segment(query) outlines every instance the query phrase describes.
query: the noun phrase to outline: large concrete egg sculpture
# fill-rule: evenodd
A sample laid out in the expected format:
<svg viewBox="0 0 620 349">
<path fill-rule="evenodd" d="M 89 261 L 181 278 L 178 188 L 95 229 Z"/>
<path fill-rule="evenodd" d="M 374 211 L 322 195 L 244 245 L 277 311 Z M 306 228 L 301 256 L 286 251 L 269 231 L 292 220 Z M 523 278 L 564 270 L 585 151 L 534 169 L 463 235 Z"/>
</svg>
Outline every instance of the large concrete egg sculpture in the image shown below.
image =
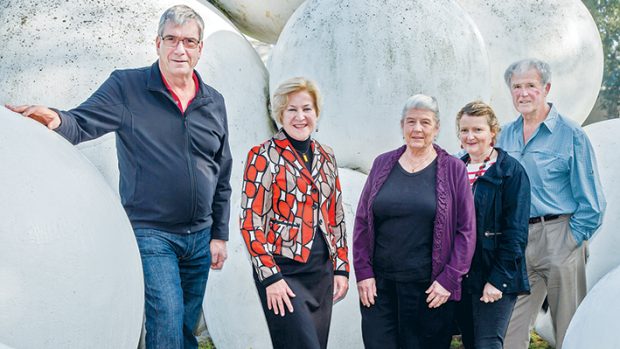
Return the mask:
<svg viewBox="0 0 620 349">
<path fill-rule="evenodd" d="M 274 0 L 266 1 L 244 0 L 206 0 L 218 7 L 229 17 L 242 32 L 263 42 L 272 44 L 276 42 L 281 31 L 289 18 L 298 7 L 302 4 L 304 0 Z"/>
<path fill-rule="evenodd" d="M 117 197 L 94 167 L 72 146 L 61 137 L 34 121 L 0 107 L 0 161 L 2 168 L 0 172 L 1 193 L 0 212 L 0 341 L 15 348 L 129 348 L 137 346 L 143 317 L 144 292 L 140 257 L 131 226 Z"/>
<path fill-rule="evenodd" d="M 561 113 L 581 124 L 588 116 L 597 98 L 603 75 L 603 51 L 600 36 L 593 18 L 581 0 L 549 0 L 499 1 L 458 0 L 475 21 L 481 31 L 488 52 L 492 86 L 491 104 L 502 123 L 511 120 L 518 114 L 513 107 L 509 90 L 504 81 L 504 71 L 512 63 L 523 58 L 537 58 L 547 61 L 550 65 L 552 73 L 551 90 L 547 100 L 555 102 Z"/>
<path fill-rule="evenodd" d="M 567 349 L 598 348 L 620 348 L 620 338 L 615 331 L 617 330 L 617 320 L 620 309 L 620 300 L 617 295 L 620 287 L 620 267 L 617 267 L 606 275 L 591 289 L 586 297 L 582 302 L 572 319 L 567 331 L 562 348 Z"/>
<path fill-rule="evenodd" d="M 196 68 L 206 82 L 220 91 L 225 97 L 229 119 L 230 141 L 235 159 L 235 169 L 239 170 L 243 156 L 254 138 L 265 138 L 272 133 L 272 125 L 267 112 L 267 71 L 255 51 L 247 41 L 218 10 L 211 5 L 192 0 L 119 1 L 111 0 L 89 0 L 77 3 L 58 0 L 11 2 L 0 8 L 0 38 L 4 46 L 0 67 L 0 103 L 34 103 L 69 109 L 84 101 L 109 75 L 114 69 L 131 68 L 150 65 L 158 58 L 154 44 L 159 18 L 165 9 L 177 4 L 186 4 L 196 10 L 205 20 L 204 45 L 201 58 Z M 116 190 L 118 186 L 118 172 L 115 150 L 115 136 L 107 137 L 77 146 L 102 172 Z"/>
<path fill-rule="evenodd" d="M 239 348 L 250 348 L 260 349 L 272 347 L 267 326 L 252 276 L 252 266 L 238 227 L 238 220 L 241 202 L 237 199 L 233 201 L 230 237 L 228 244 L 229 256 L 222 272 L 212 272 L 209 277 L 207 295 L 204 308 L 209 331 L 218 349 Z M 329 348 L 359 348 L 363 346 L 360 329 L 360 317 L 354 271 L 351 270 L 348 293 L 345 299 L 334 305 L 329 342 Z M 355 210 L 366 176 L 356 171 L 340 168 L 339 172 L 341 181 L 349 247 L 349 258 L 352 262 L 351 242 Z"/>
<path fill-rule="evenodd" d="M 339 165 L 368 172 L 375 156 L 402 144 L 402 134 L 399 123 L 401 110 L 408 96 L 418 93 L 425 93 L 438 97 L 442 125 L 438 143 L 452 151 L 458 150 L 454 121 L 456 112 L 466 103 L 475 99 L 489 99 L 490 87 L 487 55 L 479 32 L 464 10 L 454 1 L 435 2 L 390 0 L 379 3 L 371 0 L 350 0 L 324 1 L 310 0 L 302 4 L 289 20 L 273 50 L 269 66 L 271 91 L 283 80 L 295 76 L 303 76 L 316 80 L 324 97 L 323 114 L 325 118 L 319 121 L 320 130 L 316 138 L 331 144 L 338 155 Z"/>
<path fill-rule="evenodd" d="M 592 288 L 603 276 L 620 264 L 620 237 L 617 232 L 620 225 L 620 187 L 617 180 L 617 175 L 620 168 L 617 151 L 620 147 L 620 141 L 617 136 L 620 132 L 620 119 L 613 119 L 588 125 L 584 129 L 593 146 L 597 159 L 599 174 L 607 204 L 606 212 L 601 226 L 589 243 L 589 258 L 586 267 L 588 289 Z"/>
</svg>

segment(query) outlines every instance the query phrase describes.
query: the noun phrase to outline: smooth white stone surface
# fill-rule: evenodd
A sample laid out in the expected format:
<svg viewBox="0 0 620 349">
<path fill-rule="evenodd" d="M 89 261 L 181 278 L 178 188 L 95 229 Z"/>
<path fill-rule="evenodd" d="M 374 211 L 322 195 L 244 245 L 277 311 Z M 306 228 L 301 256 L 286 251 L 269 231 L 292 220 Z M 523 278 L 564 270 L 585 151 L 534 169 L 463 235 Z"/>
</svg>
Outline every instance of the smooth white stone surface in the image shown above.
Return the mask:
<svg viewBox="0 0 620 349">
<path fill-rule="evenodd" d="M 590 291 L 577 310 L 568 328 L 563 345 L 563 349 L 602 348 L 620 348 L 620 339 L 617 334 L 617 320 L 620 309 L 620 300 L 618 297 L 618 290 L 620 287 L 620 267 L 616 267 L 599 281 Z"/>
<path fill-rule="evenodd" d="M 254 348 L 259 349 L 272 347 L 267 326 L 252 276 L 252 266 L 238 227 L 238 220 L 240 208 L 239 193 L 235 193 L 233 202 L 230 239 L 228 243 L 229 257 L 222 272 L 211 272 L 207 288 L 208 295 L 204 307 L 209 331 L 218 349 Z M 349 291 L 345 299 L 335 305 L 333 311 L 328 348 L 363 348 L 361 334 L 361 318 L 358 305 L 359 301 L 353 269 L 351 264 Z M 342 187 L 349 251 L 349 259 L 352 264 L 352 238 L 354 215 L 360 194 L 366 179 L 365 175 L 349 169 L 338 168 Z"/>
<path fill-rule="evenodd" d="M 3 169 L 0 173 L 1 193 L 0 210 L 0 341 L 16 348 L 129 348 L 137 346 L 142 320 L 144 297 L 142 269 L 138 250 L 130 224 L 116 196 L 95 168 L 73 147 L 58 135 L 32 120 L 24 118 L 0 107 L 0 162 Z"/>
<path fill-rule="evenodd" d="M 367 173 L 376 155 L 403 144 L 399 121 L 402 108 L 407 98 L 415 93 L 425 93 L 438 97 L 442 126 L 437 143 L 452 152 L 458 150 L 455 121 L 456 112 L 465 104 L 475 99 L 489 100 L 491 94 L 488 61 L 481 35 L 465 11 L 454 1 L 435 2 L 390 0 L 380 3 L 369 0 L 324 1 L 310 0 L 302 4 L 289 20 L 274 47 L 269 65 L 271 91 L 283 80 L 295 76 L 304 76 L 316 81 L 324 97 L 323 119 L 319 123 L 317 138 L 332 146 L 338 156 L 339 166 L 357 169 Z"/>
<path fill-rule="evenodd" d="M 586 269 L 588 289 L 592 288 L 603 276 L 620 264 L 620 235 L 618 231 L 620 224 L 620 187 L 617 176 L 620 172 L 620 158 L 617 153 L 620 148 L 620 141 L 618 137 L 620 133 L 620 119 L 611 119 L 588 125 L 584 129 L 592 144 L 597 158 L 599 174 L 606 200 L 607 206 L 602 225 L 592 238 L 589 245 L 589 257 Z"/>
<path fill-rule="evenodd" d="M 511 121 L 518 114 L 513 107 L 510 91 L 504 81 L 504 72 L 509 65 L 517 60 L 534 57 L 550 63 L 552 73 L 550 93 L 547 100 L 555 103 L 561 113 L 581 124 L 587 118 L 597 99 L 603 76 L 603 51 L 600 36 L 594 20 L 581 0 L 553 0 L 497 1 L 457 0 L 473 18 L 483 36 L 489 57 L 492 86 L 490 102 L 501 122 Z"/>
<path fill-rule="evenodd" d="M 267 1 L 245 0 L 206 0 L 221 9 L 242 32 L 263 42 L 272 44 L 276 42 L 281 31 L 289 18 L 298 7 L 302 4 L 304 0 L 273 0 Z"/>
<path fill-rule="evenodd" d="M 225 97 L 228 114 L 231 147 L 234 155 L 236 176 L 242 169 L 246 152 L 254 138 L 265 138 L 272 133 L 272 124 L 267 113 L 267 71 L 253 48 L 221 13 L 211 5 L 192 0 L 121 1 L 111 0 L 89 0 L 78 3 L 58 0 L 44 0 L 35 2 L 13 2 L 0 9 L 0 40 L 5 44 L 0 71 L 0 102 L 15 104 L 42 104 L 68 110 L 88 98 L 113 70 L 148 66 L 157 60 L 155 41 L 159 19 L 164 10 L 176 4 L 185 4 L 195 9 L 205 20 L 204 45 L 201 59 L 196 68 L 205 82 L 219 90 Z M 103 174 L 114 189 L 118 189 L 118 171 L 114 136 L 108 136 L 77 146 Z"/>
</svg>

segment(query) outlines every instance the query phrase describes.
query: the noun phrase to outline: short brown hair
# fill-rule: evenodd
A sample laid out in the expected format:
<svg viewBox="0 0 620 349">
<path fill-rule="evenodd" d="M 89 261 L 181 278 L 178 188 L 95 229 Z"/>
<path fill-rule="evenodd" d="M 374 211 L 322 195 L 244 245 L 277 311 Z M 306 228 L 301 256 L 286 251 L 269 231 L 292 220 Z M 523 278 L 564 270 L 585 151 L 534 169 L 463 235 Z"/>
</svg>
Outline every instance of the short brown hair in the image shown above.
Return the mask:
<svg viewBox="0 0 620 349">
<path fill-rule="evenodd" d="M 318 119 L 320 115 L 321 102 L 321 98 L 319 90 L 316 84 L 312 81 L 303 77 L 295 77 L 284 81 L 278 86 L 274 93 L 271 101 L 272 111 L 272 118 L 280 124 L 282 124 L 283 113 L 288 104 L 288 96 L 294 93 L 304 91 L 308 92 L 313 99 L 316 113 Z"/>
<path fill-rule="evenodd" d="M 494 135 L 492 141 L 496 144 L 496 139 L 501 129 L 498 118 L 496 116 L 492 108 L 487 104 L 481 101 L 474 101 L 467 104 L 457 113 L 456 121 L 457 135 L 460 130 L 460 121 L 463 115 L 466 114 L 470 116 L 481 117 L 485 117 L 491 131 Z"/>
</svg>

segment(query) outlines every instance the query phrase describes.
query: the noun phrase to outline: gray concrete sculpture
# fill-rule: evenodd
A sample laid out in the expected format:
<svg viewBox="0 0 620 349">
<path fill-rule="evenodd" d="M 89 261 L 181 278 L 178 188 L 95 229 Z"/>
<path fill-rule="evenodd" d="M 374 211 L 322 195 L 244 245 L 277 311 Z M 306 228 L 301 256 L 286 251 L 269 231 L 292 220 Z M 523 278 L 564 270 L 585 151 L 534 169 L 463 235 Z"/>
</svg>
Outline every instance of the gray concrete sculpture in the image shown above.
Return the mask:
<svg viewBox="0 0 620 349">
<path fill-rule="evenodd" d="M 503 78 L 503 74 L 508 65 L 520 59 L 529 58 L 538 58 L 549 62 L 552 72 L 552 86 L 548 100 L 555 102 L 562 114 L 567 116 L 581 124 L 588 116 L 597 98 L 603 75 L 603 51 L 600 36 L 593 18 L 581 0 L 552 0 L 500 1 L 457 0 L 473 18 L 481 32 L 487 49 L 491 74 L 492 90 L 490 102 L 502 123 L 512 120 L 518 114 L 514 110 L 509 92 Z"/>
<path fill-rule="evenodd" d="M 144 294 L 140 257 L 130 224 L 117 197 L 97 170 L 72 146 L 60 136 L 34 121 L 0 107 L 0 184 L 0 277 L 0 341 L 17 348 L 135 348 L 139 338 L 143 312 Z"/>
<path fill-rule="evenodd" d="M 268 117 L 267 104 L 268 97 L 267 72 L 259 57 L 247 41 L 218 10 L 211 5 L 192 0 L 180 1 L 167 0 L 145 1 L 90 0 L 79 3 L 56 0 L 45 0 L 34 2 L 11 2 L 0 8 L 0 39 L 5 46 L 0 69 L 0 102 L 43 104 L 63 109 L 72 107 L 85 100 L 107 77 L 115 69 L 148 66 L 157 59 L 154 43 L 159 17 L 166 8 L 178 3 L 184 3 L 196 9 L 206 21 L 203 55 L 196 68 L 204 80 L 219 90 L 225 96 L 229 120 L 230 140 L 235 160 L 234 172 L 238 177 L 246 151 L 255 139 L 260 139 L 272 133 L 272 124 Z M 78 146 L 105 176 L 107 181 L 117 190 L 118 184 L 118 172 L 114 137 L 110 135 Z M 31 38 L 24 42 L 23 37 Z"/>
<path fill-rule="evenodd" d="M 588 289 L 592 288 L 606 274 L 620 264 L 620 236 L 617 231 L 620 226 L 620 186 L 617 179 L 620 164 L 617 150 L 620 149 L 620 141 L 618 137 L 620 133 L 620 119 L 611 119 L 586 126 L 584 129 L 591 141 L 597 158 L 600 178 L 607 202 L 607 207 L 602 224 L 591 240 L 589 247 L 590 253 L 586 269 Z"/>
<path fill-rule="evenodd" d="M 615 331 L 617 330 L 617 320 L 620 309 L 620 300 L 618 297 L 618 289 L 620 285 L 620 267 L 616 267 L 599 281 L 590 291 L 577 310 L 568 328 L 563 344 L 563 349 L 579 349 L 588 348 L 605 349 L 620 348 L 620 338 Z"/>
<path fill-rule="evenodd" d="M 273 0 L 267 1 L 245 0 L 203 0 L 209 2 L 222 10 L 235 24 L 242 32 L 254 38 L 267 43 L 274 44 L 288 19 L 297 8 L 302 4 L 304 0 Z"/>
<path fill-rule="evenodd" d="M 369 0 L 348 0 L 330 1 L 310 0 L 301 5 L 289 20 L 273 50 L 269 68 L 271 89 L 288 77 L 305 76 L 317 81 L 325 96 L 323 113 L 326 117 L 321 121 L 317 138 L 333 146 L 338 158 L 339 166 L 354 168 L 367 172 L 375 156 L 401 144 L 402 136 L 399 126 L 400 112 L 407 97 L 416 93 L 425 93 L 438 97 L 442 121 L 438 143 L 451 151 L 458 150 L 454 121 L 456 112 L 465 104 L 474 99 L 488 99 L 490 95 L 490 78 L 486 51 L 479 32 L 465 11 L 454 1 L 431 2 L 390 0 L 379 3 Z"/>
</svg>

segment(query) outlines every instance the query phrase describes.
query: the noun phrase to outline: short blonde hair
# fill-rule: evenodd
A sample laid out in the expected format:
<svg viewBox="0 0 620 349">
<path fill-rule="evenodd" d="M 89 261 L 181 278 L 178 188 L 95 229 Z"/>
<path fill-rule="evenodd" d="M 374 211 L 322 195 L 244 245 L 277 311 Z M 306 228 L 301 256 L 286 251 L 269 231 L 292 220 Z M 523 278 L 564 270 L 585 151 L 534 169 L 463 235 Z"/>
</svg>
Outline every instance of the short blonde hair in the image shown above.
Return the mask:
<svg viewBox="0 0 620 349">
<path fill-rule="evenodd" d="M 271 100 L 272 118 L 280 124 L 282 124 L 283 113 L 288 104 L 288 98 L 291 94 L 303 91 L 308 92 L 313 99 L 316 113 L 318 119 L 320 115 L 321 103 L 321 97 L 320 92 L 316 84 L 312 81 L 303 77 L 295 77 L 286 80 L 279 85 L 275 91 Z"/>
<path fill-rule="evenodd" d="M 479 117 L 485 117 L 491 131 L 494 135 L 492 141 L 496 144 L 496 139 L 501 129 L 499 121 L 494 112 L 492 108 L 487 104 L 481 101 L 474 101 L 467 104 L 457 113 L 456 121 L 457 135 L 460 130 L 460 121 L 465 113 L 470 116 Z"/>
</svg>

